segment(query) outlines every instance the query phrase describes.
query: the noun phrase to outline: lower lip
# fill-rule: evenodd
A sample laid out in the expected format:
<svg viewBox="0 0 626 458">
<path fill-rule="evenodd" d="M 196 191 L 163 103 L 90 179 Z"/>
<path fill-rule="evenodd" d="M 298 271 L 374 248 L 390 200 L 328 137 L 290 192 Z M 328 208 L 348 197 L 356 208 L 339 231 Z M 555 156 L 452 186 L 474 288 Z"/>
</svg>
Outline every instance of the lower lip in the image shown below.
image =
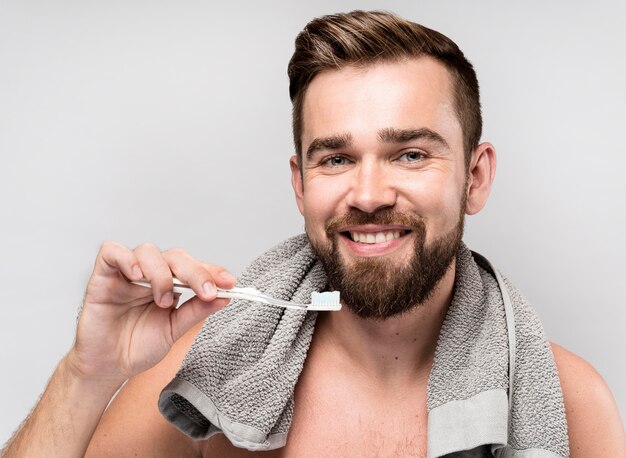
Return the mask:
<svg viewBox="0 0 626 458">
<path fill-rule="evenodd" d="M 370 256 L 378 256 L 388 254 L 396 250 L 409 239 L 408 233 L 406 235 L 383 242 L 371 244 L 356 242 L 344 235 L 340 235 L 340 238 L 354 255 L 367 257 Z"/>
</svg>

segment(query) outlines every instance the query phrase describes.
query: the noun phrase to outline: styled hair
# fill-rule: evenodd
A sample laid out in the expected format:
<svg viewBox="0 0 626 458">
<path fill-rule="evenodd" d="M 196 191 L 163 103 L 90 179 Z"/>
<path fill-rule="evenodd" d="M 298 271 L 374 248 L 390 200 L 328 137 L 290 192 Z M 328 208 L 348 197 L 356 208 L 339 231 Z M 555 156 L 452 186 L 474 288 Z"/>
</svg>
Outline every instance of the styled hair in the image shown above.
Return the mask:
<svg viewBox="0 0 626 458">
<path fill-rule="evenodd" d="M 444 65 L 450 73 L 453 86 L 453 104 L 462 129 L 466 168 L 468 167 L 472 151 L 480 141 L 482 126 L 478 81 L 473 67 L 455 43 L 443 34 L 407 20 L 389 12 L 356 10 L 351 12 L 324 16 L 311 20 L 296 37 L 294 53 L 288 65 L 289 91 L 293 107 L 292 117 L 294 142 L 298 159 L 301 166 L 303 121 L 302 111 L 307 87 L 316 75 L 327 70 L 338 70 L 348 66 L 363 66 L 384 62 L 391 62 L 424 56 L 431 56 Z"/>
</svg>

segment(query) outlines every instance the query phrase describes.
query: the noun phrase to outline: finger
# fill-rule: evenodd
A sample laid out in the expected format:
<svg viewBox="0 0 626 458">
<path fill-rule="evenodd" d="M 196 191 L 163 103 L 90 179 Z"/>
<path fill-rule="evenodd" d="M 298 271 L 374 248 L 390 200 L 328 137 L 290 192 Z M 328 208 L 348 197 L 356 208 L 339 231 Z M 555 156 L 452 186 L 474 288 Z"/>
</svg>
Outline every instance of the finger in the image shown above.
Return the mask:
<svg viewBox="0 0 626 458">
<path fill-rule="evenodd" d="M 172 335 L 174 340 L 177 340 L 196 324 L 200 321 L 205 319 L 212 314 L 218 311 L 228 304 L 229 300 L 221 298 L 208 302 L 202 301 L 200 297 L 195 296 L 184 303 L 171 314 L 172 326 Z"/>
<path fill-rule="evenodd" d="M 108 241 L 103 243 L 96 259 L 96 264 L 94 272 L 105 275 L 111 275 L 120 272 L 127 278 L 131 280 L 137 281 L 142 279 L 144 275 L 140 267 L 136 256 L 127 248 L 115 242 Z"/>
<path fill-rule="evenodd" d="M 203 267 L 210 273 L 216 284 L 219 288 L 229 289 L 235 286 L 237 280 L 235 276 L 226 269 L 218 265 L 210 264 L 206 263 L 202 263 Z"/>
<path fill-rule="evenodd" d="M 194 258 L 185 251 L 181 249 L 172 249 L 163 253 L 163 256 L 167 262 L 170 269 L 175 275 L 179 279 L 190 286 L 195 293 L 203 300 L 208 302 L 214 300 L 217 294 L 215 280 L 209 271 L 205 269 L 202 263 Z"/>
<path fill-rule="evenodd" d="M 154 299 L 156 304 L 161 307 L 170 307 L 173 303 L 173 280 L 172 273 L 166 261 L 156 246 L 148 243 L 141 245 L 134 250 L 135 255 L 144 274 L 144 277 L 151 283 Z"/>
</svg>

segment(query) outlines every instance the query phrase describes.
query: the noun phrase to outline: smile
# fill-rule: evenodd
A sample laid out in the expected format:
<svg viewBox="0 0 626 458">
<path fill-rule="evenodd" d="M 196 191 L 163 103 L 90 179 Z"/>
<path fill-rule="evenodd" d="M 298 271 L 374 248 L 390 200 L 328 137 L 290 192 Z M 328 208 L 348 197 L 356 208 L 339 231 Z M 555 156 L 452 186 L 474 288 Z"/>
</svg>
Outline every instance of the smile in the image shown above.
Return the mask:
<svg viewBox="0 0 626 458">
<path fill-rule="evenodd" d="M 405 230 L 390 230 L 386 231 L 370 232 L 348 231 L 343 234 L 347 234 L 352 241 L 360 243 L 369 244 L 375 244 L 387 242 L 392 240 L 397 239 L 409 232 Z"/>
</svg>

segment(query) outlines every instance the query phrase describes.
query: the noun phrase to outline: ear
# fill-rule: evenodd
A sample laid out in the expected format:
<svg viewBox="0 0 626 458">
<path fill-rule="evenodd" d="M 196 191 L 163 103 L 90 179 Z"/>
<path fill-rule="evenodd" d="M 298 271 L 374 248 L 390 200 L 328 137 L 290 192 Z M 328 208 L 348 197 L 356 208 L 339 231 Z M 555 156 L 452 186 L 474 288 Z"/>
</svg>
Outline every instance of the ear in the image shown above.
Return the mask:
<svg viewBox="0 0 626 458">
<path fill-rule="evenodd" d="M 482 143 L 473 150 L 469 166 L 467 190 L 466 214 L 470 215 L 478 213 L 484 206 L 488 198 L 495 175 L 496 167 L 496 152 L 494 147 L 489 143 Z"/>
<path fill-rule="evenodd" d="M 303 180 L 302 173 L 298 164 L 297 158 L 295 155 L 290 158 L 291 178 L 292 186 L 294 191 L 297 204 L 299 210 L 301 214 L 304 214 L 303 193 Z"/>
</svg>

